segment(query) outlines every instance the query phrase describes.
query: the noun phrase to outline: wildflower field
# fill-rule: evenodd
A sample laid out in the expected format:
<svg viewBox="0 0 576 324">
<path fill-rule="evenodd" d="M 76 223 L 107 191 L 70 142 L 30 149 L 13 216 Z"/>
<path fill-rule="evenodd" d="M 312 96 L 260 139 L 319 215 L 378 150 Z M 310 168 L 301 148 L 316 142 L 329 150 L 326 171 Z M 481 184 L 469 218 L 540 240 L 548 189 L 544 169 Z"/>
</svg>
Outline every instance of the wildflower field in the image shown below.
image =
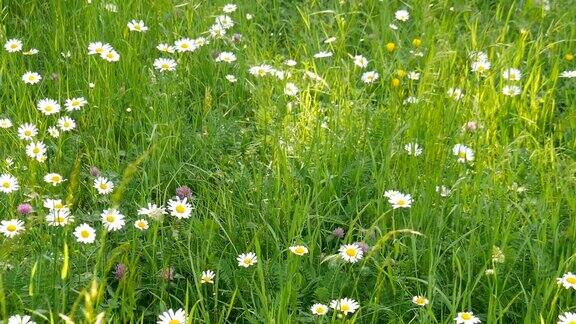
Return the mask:
<svg viewBox="0 0 576 324">
<path fill-rule="evenodd" d="M 229 1 L 185 0 L 8 0 L 0 1 L 0 230 L 0 323 L 458 323 L 576 324 L 576 8 L 570 0 L 403 0 L 243 0 Z"/>
</svg>

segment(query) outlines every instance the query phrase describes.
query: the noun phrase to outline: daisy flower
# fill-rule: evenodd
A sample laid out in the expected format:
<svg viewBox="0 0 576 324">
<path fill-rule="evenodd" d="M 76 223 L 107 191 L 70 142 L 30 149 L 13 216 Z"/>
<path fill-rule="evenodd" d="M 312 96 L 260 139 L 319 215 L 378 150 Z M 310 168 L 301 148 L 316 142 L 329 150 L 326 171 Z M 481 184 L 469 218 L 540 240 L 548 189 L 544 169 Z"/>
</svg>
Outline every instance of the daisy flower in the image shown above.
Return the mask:
<svg viewBox="0 0 576 324">
<path fill-rule="evenodd" d="M 355 65 L 361 68 L 366 68 L 368 64 L 369 61 L 363 56 L 361 55 L 355 55 L 353 58 L 354 65 Z"/>
<path fill-rule="evenodd" d="M 13 125 L 12 121 L 10 119 L 6 118 L 2 118 L 1 120 L 0 118 L 0 128 L 4 129 L 11 128 Z"/>
<path fill-rule="evenodd" d="M 56 173 L 49 173 L 44 176 L 44 181 L 55 186 L 56 186 L 61 183 L 65 180 L 62 176 Z"/>
<path fill-rule="evenodd" d="M 447 92 L 448 97 L 449 97 L 455 100 L 456 101 L 460 101 L 464 96 L 462 89 L 458 88 L 449 88 Z"/>
<path fill-rule="evenodd" d="M 573 272 L 568 272 L 561 277 L 557 279 L 557 283 L 567 289 L 572 289 L 576 290 L 576 274 L 571 273 Z"/>
<path fill-rule="evenodd" d="M 426 297 L 422 296 L 414 296 L 412 299 L 412 303 L 419 306 L 425 306 L 429 304 L 429 301 Z"/>
<path fill-rule="evenodd" d="M 265 65 L 262 65 L 254 66 L 249 69 L 249 73 L 255 76 L 261 77 L 266 76 L 266 75 L 271 73 L 272 69 L 272 67 L 264 64 Z"/>
<path fill-rule="evenodd" d="M 473 62 L 471 66 L 471 71 L 477 73 L 481 74 L 489 70 L 490 70 L 491 66 L 490 62 L 486 61 L 475 61 L 477 62 Z"/>
<path fill-rule="evenodd" d="M 111 181 L 106 178 L 102 177 L 97 177 L 94 181 L 93 187 L 97 190 L 99 194 L 105 195 L 111 193 L 114 187 L 114 185 Z"/>
<path fill-rule="evenodd" d="M 177 52 L 191 52 L 196 50 L 197 46 L 194 40 L 187 38 L 183 38 L 176 41 L 175 40 L 174 46 Z"/>
<path fill-rule="evenodd" d="M 576 322 L 576 313 L 566 312 L 558 316 L 558 324 L 575 324 Z"/>
<path fill-rule="evenodd" d="M 34 55 L 39 53 L 39 50 L 34 48 L 33 48 L 29 49 L 29 50 L 22 53 L 24 55 Z"/>
<path fill-rule="evenodd" d="M 410 16 L 409 12 L 406 10 L 399 10 L 395 12 L 395 19 L 400 21 L 405 22 L 409 20 Z"/>
<path fill-rule="evenodd" d="M 168 71 L 174 71 L 176 68 L 177 64 L 175 60 L 166 58 L 159 58 L 155 60 L 153 64 L 155 68 L 161 72 Z"/>
<path fill-rule="evenodd" d="M 12 238 L 17 235 L 21 233 L 24 229 L 24 222 L 21 221 L 17 219 L 12 219 L 10 220 L 4 220 L 0 222 L 0 233 L 2 233 L 5 237 Z"/>
<path fill-rule="evenodd" d="M 197 47 L 201 47 L 206 45 L 209 44 L 209 40 L 203 37 L 199 37 L 194 40 L 194 41 Z"/>
<path fill-rule="evenodd" d="M 139 216 L 140 215 L 144 215 L 156 220 L 160 219 L 163 215 L 167 214 L 166 210 L 161 206 L 159 207 L 155 204 L 148 203 L 147 207 L 140 208 L 138 211 Z"/>
<path fill-rule="evenodd" d="M 48 131 L 49 135 L 53 137 L 54 138 L 58 138 L 60 134 L 60 132 L 58 128 L 54 126 L 50 126 L 52 127 L 49 127 L 47 131 Z"/>
<path fill-rule="evenodd" d="M 175 51 L 175 47 L 169 45 L 164 43 L 160 43 L 162 44 L 158 44 L 156 48 L 160 51 L 162 52 L 169 53 L 174 53 Z"/>
<path fill-rule="evenodd" d="M 330 308 L 334 309 L 334 310 L 342 312 L 344 315 L 348 315 L 349 313 L 353 313 L 360 307 L 358 303 L 354 300 L 349 298 L 341 298 L 343 299 L 336 300 L 332 300 L 330 304 Z"/>
<path fill-rule="evenodd" d="M 22 77 L 22 81 L 27 84 L 34 84 L 38 83 L 42 79 L 41 75 L 36 72 L 28 71 Z"/>
<path fill-rule="evenodd" d="M 70 131 L 76 128 L 76 124 L 74 120 L 71 118 L 67 116 L 64 116 L 58 119 L 58 126 L 61 130 L 65 132 Z"/>
<path fill-rule="evenodd" d="M 512 97 L 519 95 L 521 92 L 521 88 L 517 86 L 513 85 L 512 86 L 508 85 L 503 87 L 502 92 L 504 95 Z"/>
<path fill-rule="evenodd" d="M 472 324 L 481 323 L 480 319 L 475 316 L 474 316 L 472 312 L 459 312 L 456 318 L 454 319 L 457 324 Z"/>
<path fill-rule="evenodd" d="M 284 88 L 284 94 L 288 95 L 289 96 L 295 96 L 297 95 L 299 90 L 297 86 L 293 83 L 290 82 L 286 84 Z"/>
<path fill-rule="evenodd" d="M 36 160 L 41 160 L 44 156 L 46 152 L 46 147 L 44 143 L 40 141 L 36 142 L 33 142 L 29 143 L 26 147 L 26 154 L 31 158 L 38 159 Z"/>
<path fill-rule="evenodd" d="M 450 196 L 451 192 L 450 188 L 447 187 L 443 185 L 441 186 L 437 186 L 435 187 L 435 191 L 440 194 L 441 197 L 446 197 Z"/>
<path fill-rule="evenodd" d="M 201 283 L 204 284 L 213 284 L 214 282 L 213 280 L 215 276 L 215 273 L 211 270 L 205 270 L 207 271 L 203 271 L 201 277 Z"/>
<path fill-rule="evenodd" d="M 234 25 L 234 23 L 231 17 L 227 15 L 219 15 L 221 16 L 217 16 L 215 20 L 215 25 L 219 25 L 224 29 L 229 29 L 233 27 Z"/>
<path fill-rule="evenodd" d="M 251 252 L 247 253 L 240 254 L 237 258 L 238 264 L 239 266 L 247 268 L 257 263 L 257 257 L 255 253 Z"/>
<path fill-rule="evenodd" d="M 47 116 L 50 115 L 55 114 L 59 112 L 61 107 L 60 106 L 58 102 L 52 99 L 44 98 L 46 99 L 41 99 L 37 104 L 37 109 L 45 115 Z"/>
<path fill-rule="evenodd" d="M 458 157 L 458 162 L 463 163 L 474 160 L 474 154 L 473 150 L 464 145 L 460 144 L 456 144 L 453 148 L 452 150 L 454 155 Z"/>
<path fill-rule="evenodd" d="M 93 42 L 88 45 L 88 54 L 91 55 L 96 55 L 94 54 L 100 55 L 104 53 L 106 53 L 114 49 L 112 47 L 110 44 L 105 44 L 101 42 Z"/>
<path fill-rule="evenodd" d="M 393 209 L 402 208 L 410 208 L 412 203 L 412 199 L 411 195 L 398 192 L 394 192 L 396 193 L 390 195 L 388 198 L 389 203 L 391 204 Z"/>
<path fill-rule="evenodd" d="M 147 28 L 142 20 L 138 21 L 134 19 L 129 22 L 128 21 L 127 27 L 128 27 L 130 31 L 141 32 L 145 32 L 149 29 Z"/>
<path fill-rule="evenodd" d="M 78 242 L 86 244 L 92 243 L 95 241 L 96 235 L 95 231 L 92 227 L 85 223 L 83 223 L 75 228 L 74 233 L 73 233 L 76 237 Z"/>
<path fill-rule="evenodd" d="M 323 43 L 325 44 L 329 44 L 334 42 L 338 39 L 337 38 L 333 36 L 331 37 L 330 37 L 324 40 Z"/>
<path fill-rule="evenodd" d="M 235 60 L 236 62 L 236 57 L 234 53 L 230 52 L 221 52 L 215 59 L 216 62 L 222 62 L 229 63 L 229 64 L 234 62 Z"/>
<path fill-rule="evenodd" d="M 423 150 L 417 143 L 409 143 L 404 146 L 404 149 L 407 151 L 408 155 L 416 156 L 420 156 L 422 154 Z"/>
<path fill-rule="evenodd" d="M 289 247 L 289 250 L 293 253 L 299 256 L 302 256 L 309 253 L 307 252 L 309 252 L 307 247 L 300 245 L 295 245 L 297 246 L 293 246 Z"/>
<path fill-rule="evenodd" d="M 233 75 L 229 75 L 231 74 L 225 76 L 225 77 L 230 83 L 234 83 L 237 82 L 237 78 Z"/>
<path fill-rule="evenodd" d="M 124 217 L 117 209 L 112 208 L 104 210 L 101 214 L 101 219 L 104 227 L 109 231 L 115 231 L 119 230 L 123 228 L 125 224 Z"/>
<path fill-rule="evenodd" d="M 521 79 L 522 74 L 521 73 L 518 69 L 512 68 L 508 68 L 510 69 L 507 69 L 502 72 L 502 76 L 505 80 L 512 81 L 520 81 Z"/>
<path fill-rule="evenodd" d="M 377 72 L 373 71 L 369 71 L 362 74 L 361 79 L 364 83 L 369 84 L 374 82 L 379 79 L 379 75 Z"/>
<path fill-rule="evenodd" d="M 560 75 L 560 77 L 565 78 L 575 78 L 576 76 L 576 70 L 565 70 L 567 71 L 563 71 Z"/>
<path fill-rule="evenodd" d="M 36 324 L 36 322 L 32 320 L 30 316 L 26 315 L 22 316 L 17 314 L 12 316 L 8 319 L 8 324 Z"/>
<path fill-rule="evenodd" d="M 71 223 L 74 221 L 74 217 L 70 214 L 70 210 L 68 208 L 64 207 L 64 208 L 57 209 L 53 209 L 49 211 L 45 218 L 47 222 L 50 226 L 61 226 L 61 227 Z"/>
<path fill-rule="evenodd" d="M 237 10 L 237 5 L 233 4 L 226 4 L 223 8 L 223 12 L 226 13 L 231 13 Z"/>
<path fill-rule="evenodd" d="M 76 98 L 66 99 L 64 106 L 65 106 L 65 110 L 69 112 L 73 111 L 77 111 L 84 107 L 87 103 L 86 99 L 82 97 L 80 97 Z"/>
<path fill-rule="evenodd" d="M 11 53 L 18 52 L 22 50 L 22 41 L 18 39 L 11 39 L 7 41 L 4 46 L 5 50 Z"/>
<path fill-rule="evenodd" d="M 105 60 L 109 62 L 116 62 L 120 60 L 120 56 L 114 49 L 107 51 L 100 54 L 100 57 Z"/>
<path fill-rule="evenodd" d="M 411 80 L 419 80 L 420 78 L 420 73 L 415 71 L 411 71 L 407 74 L 407 78 Z"/>
<path fill-rule="evenodd" d="M 149 227 L 148 221 L 147 221 L 144 219 L 140 219 L 135 221 L 134 226 L 138 229 L 142 231 L 147 230 Z"/>
<path fill-rule="evenodd" d="M 11 193 L 19 189 L 19 184 L 17 179 L 13 176 L 9 174 L 1 174 L 0 177 L 0 192 L 7 194 Z"/>
<path fill-rule="evenodd" d="M 184 324 L 186 321 L 186 315 L 184 310 L 183 309 L 179 309 L 175 312 L 171 309 L 168 310 L 160 315 L 159 314 L 159 319 L 156 324 Z"/>
<path fill-rule="evenodd" d="M 296 65 L 297 65 L 297 61 L 296 61 L 292 59 L 289 59 L 285 61 L 284 64 L 288 66 L 292 67 Z"/>
<path fill-rule="evenodd" d="M 46 208 L 50 210 L 57 210 L 61 209 L 66 208 L 66 205 L 63 204 L 61 199 L 50 199 L 48 198 L 44 200 L 43 205 Z"/>
<path fill-rule="evenodd" d="M 176 217 L 180 219 L 185 218 L 189 218 L 192 210 L 192 206 L 187 202 L 187 198 L 181 199 L 178 197 L 176 197 L 168 201 L 168 208 L 170 211 L 171 215 Z"/>
<path fill-rule="evenodd" d="M 322 51 L 315 54 L 314 53 L 314 58 L 323 58 L 332 57 L 333 55 L 333 53 L 329 51 Z"/>
<path fill-rule="evenodd" d="M 341 258 L 345 260 L 346 262 L 355 263 L 362 259 L 363 255 L 363 251 L 359 245 L 355 243 L 351 244 L 342 245 L 339 250 L 339 251 Z"/>
<path fill-rule="evenodd" d="M 316 303 L 311 306 L 310 310 L 313 315 L 316 315 L 321 316 L 327 314 L 329 310 L 328 306 L 320 303 Z"/>
</svg>

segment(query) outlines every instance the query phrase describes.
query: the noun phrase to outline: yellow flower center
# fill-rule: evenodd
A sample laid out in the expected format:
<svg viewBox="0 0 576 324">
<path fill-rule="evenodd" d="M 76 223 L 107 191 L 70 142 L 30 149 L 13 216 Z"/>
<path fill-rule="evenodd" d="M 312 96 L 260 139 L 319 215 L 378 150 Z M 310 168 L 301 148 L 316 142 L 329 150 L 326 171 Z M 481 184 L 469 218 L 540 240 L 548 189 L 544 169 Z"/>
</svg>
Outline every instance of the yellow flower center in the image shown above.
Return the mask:
<svg viewBox="0 0 576 324">
<path fill-rule="evenodd" d="M 81 237 L 84 238 L 88 238 L 90 235 L 89 231 L 85 230 L 82 230 L 80 234 Z"/>
<path fill-rule="evenodd" d="M 114 56 L 111 52 L 106 55 L 108 59 L 109 57 L 110 59 L 114 57 Z"/>
<path fill-rule="evenodd" d="M 176 212 L 180 213 L 184 213 L 186 210 L 185 206 L 181 205 L 177 205 L 175 209 L 176 211 Z"/>
<path fill-rule="evenodd" d="M 295 253 L 296 254 L 301 255 L 305 253 L 305 251 L 304 247 L 300 246 L 296 247 L 294 251 Z"/>
<path fill-rule="evenodd" d="M 425 298 L 421 296 L 419 296 L 418 298 L 417 296 L 416 303 L 416 304 L 420 305 L 424 305 L 426 302 Z"/>
<path fill-rule="evenodd" d="M 137 225 L 139 228 L 144 229 L 146 226 L 147 225 L 143 222 L 138 222 Z"/>
<path fill-rule="evenodd" d="M 34 147 L 32 151 L 32 152 L 36 154 L 40 153 L 40 148 L 38 147 Z"/>
<path fill-rule="evenodd" d="M 59 203 L 55 203 L 54 206 L 55 209 L 60 209 L 64 207 L 63 204 L 58 202 Z"/>
<path fill-rule="evenodd" d="M 10 232 L 15 232 L 17 228 L 14 224 L 10 224 L 7 226 L 7 230 Z"/>
<path fill-rule="evenodd" d="M 100 189 L 104 190 L 108 188 L 108 185 L 106 183 L 102 183 L 99 185 Z"/>
<path fill-rule="evenodd" d="M 460 151 L 458 154 L 458 157 L 462 159 L 466 158 L 466 153 L 464 151 Z"/>
<path fill-rule="evenodd" d="M 566 281 L 571 284 L 576 284 L 576 276 L 569 276 L 571 277 L 567 277 Z"/>
<path fill-rule="evenodd" d="M 570 320 L 572 321 L 568 322 L 568 324 L 576 324 L 576 320 Z"/>
<path fill-rule="evenodd" d="M 169 67 L 170 66 L 166 63 L 163 63 L 161 66 L 162 69 L 168 69 Z"/>
<path fill-rule="evenodd" d="M 347 248 L 345 252 L 347 256 L 351 257 L 355 257 L 357 254 L 357 252 L 355 248 Z"/>
<path fill-rule="evenodd" d="M 186 49 L 190 47 L 189 46 L 187 43 L 183 43 L 182 45 L 181 43 L 181 48 L 182 48 Z"/>
<path fill-rule="evenodd" d="M 57 175 L 53 175 L 51 179 L 53 183 L 54 182 L 60 182 L 61 179 L 60 176 Z"/>
<path fill-rule="evenodd" d="M 340 306 L 340 309 L 343 313 L 344 312 L 350 311 L 350 306 L 348 304 L 344 304 Z"/>
<path fill-rule="evenodd" d="M 115 216 L 111 214 L 109 214 L 106 218 L 107 222 L 111 223 L 115 221 Z"/>
<path fill-rule="evenodd" d="M 464 320 L 470 320 L 472 317 L 473 316 L 469 313 L 463 313 L 461 317 Z"/>
<path fill-rule="evenodd" d="M 72 104 L 72 106 L 79 106 L 80 104 L 80 102 L 78 101 L 73 101 Z"/>
<path fill-rule="evenodd" d="M 178 324 L 181 322 L 177 319 L 173 319 L 169 321 L 169 324 Z"/>
<path fill-rule="evenodd" d="M 3 182 L 2 185 L 2 187 L 6 188 L 10 188 L 10 183 L 8 182 Z"/>
<path fill-rule="evenodd" d="M 10 47 L 13 49 L 17 48 L 17 44 L 13 43 L 13 45 L 12 43 Z"/>
<path fill-rule="evenodd" d="M 28 78 L 29 81 L 33 81 L 37 78 L 33 75 L 30 75 Z"/>
<path fill-rule="evenodd" d="M 252 261 L 250 258 L 245 258 L 243 261 L 244 264 L 249 265 L 253 262 Z"/>
<path fill-rule="evenodd" d="M 141 26 L 139 25 L 135 25 L 134 28 L 136 30 L 141 30 Z"/>
<path fill-rule="evenodd" d="M 58 223 L 63 223 L 65 220 L 65 218 L 61 216 L 57 216 L 59 217 L 56 217 L 55 222 Z"/>
<path fill-rule="evenodd" d="M 397 205 L 402 206 L 403 206 L 407 205 L 407 201 L 403 199 L 399 199 L 397 202 Z"/>
<path fill-rule="evenodd" d="M 101 47 L 100 48 L 96 48 L 95 51 L 95 52 L 100 53 L 101 53 L 105 50 Z"/>
<path fill-rule="evenodd" d="M 31 136 L 32 134 L 33 133 L 29 130 L 25 130 L 24 133 L 25 136 Z"/>
</svg>

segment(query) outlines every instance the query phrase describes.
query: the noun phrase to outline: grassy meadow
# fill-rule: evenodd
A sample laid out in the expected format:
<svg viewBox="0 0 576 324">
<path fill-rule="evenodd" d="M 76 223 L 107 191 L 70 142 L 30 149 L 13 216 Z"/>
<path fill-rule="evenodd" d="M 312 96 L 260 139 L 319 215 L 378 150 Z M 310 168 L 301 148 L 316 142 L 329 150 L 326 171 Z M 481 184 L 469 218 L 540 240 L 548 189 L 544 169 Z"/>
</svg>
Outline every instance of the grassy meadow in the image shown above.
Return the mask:
<svg viewBox="0 0 576 324">
<path fill-rule="evenodd" d="M 573 1 L 418 0 L 213 0 L 0 0 L 0 221 L 0 323 L 464 323 L 576 323 L 576 29 Z"/>
</svg>

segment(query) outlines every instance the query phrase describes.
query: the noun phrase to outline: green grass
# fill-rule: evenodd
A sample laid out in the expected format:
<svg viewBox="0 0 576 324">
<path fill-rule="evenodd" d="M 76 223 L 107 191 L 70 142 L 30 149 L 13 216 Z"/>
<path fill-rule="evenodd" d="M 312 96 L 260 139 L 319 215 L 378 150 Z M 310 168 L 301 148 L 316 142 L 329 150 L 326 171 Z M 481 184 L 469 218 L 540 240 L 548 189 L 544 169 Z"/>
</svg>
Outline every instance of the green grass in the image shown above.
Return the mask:
<svg viewBox="0 0 576 324">
<path fill-rule="evenodd" d="M 453 323 L 458 312 L 472 311 L 485 323 L 555 323 L 559 314 L 576 310 L 576 291 L 556 285 L 556 278 L 576 269 L 576 137 L 575 80 L 558 76 L 576 65 L 564 55 L 576 52 L 575 8 L 570 1 L 553 1 L 549 12 L 531 1 L 395 1 L 237 0 L 238 10 L 230 15 L 235 23 L 223 40 L 216 39 L 193 53 L 160 53 L 155 45 L 204 36 L 227 1 L 116 1 L 118 12 L 104 10 L 105 1 L 1 0 L 1 44 L 14 37 L 23 40 L 25 50 L 36 47 L 40 53 L 29 56 L 0 50 L 0 119 L 9 118 L 15 126 L 0 130 L 0 160 L 13 159 L 13 166 L 1 162 L 0 173 L 16 176 L 22 188 L 10 194 L 0 193 L 0 220 L 21 219 L 26 230 L 11 239 L 0 234 L 0 319 L 27 313 L 38 323 L 58 323 L 62 313 L 80 323 L 93 323 L 97 314 L 104 312 L 107 323 L 152 323 L 169 308 L 186 310 L 189 323 L 288 323 L 303 322 L 412 323 Z M 133 226 L 139 208 L 151 203 L 165 204 L 183 184 L 194 190 L 194 210 L 187 220 L 167 215 L 142 233 Z M 48 150 L 44 164 L 28 157 L 16 130 L 23 123 L 35 123 Z M 81 111 L 45 116 L 34 107 L 42 97 L 59 100 L 82 96 L 89 102 Z M 76 222 L 65 227 L 48 226 L 43 198 L 61 198 L 70 208 Z M 361 304 L 356 313 L 340 318 L 335 311 L 323 317 L 311 315 L 310 306 L 348 296 Z M 371 248 L 358 263 L 349 264 L 334 256 L 342 244 L 362 241 Z M 118 232 L 106 232 L 100 220 L 101 211 L 116 206 L 126 217 L 126 226 Z M 109 42 L 121 56 L 114 64 L 86 54 L 89 42 Z M 482 77 L 470 70 L 470 51 L 486 51 L 493 67 Z M 111 195 L 97 195 L 89 167 L 95 166 L 116 185 Z M 249 67 L 265 63 L 291 74 L 285 79 L 250 76 Z M 413 195 L 413 207 L 393 209 L 383 192 L 393 189 Z M 66 114 L 76 120 L 77 128 L 52 139 L 46 130 Z M 96 229 L 97 240 L 91 244 L 77 243 L 73 229 L 84 221 Z M 458 142 L 475 150 L 474 163 L 458 163 L 451 149 Z M 159 73 L 152 64 L 158 57 L 174 58 L 179 63 L 175 71 Z M 259 261 L 251 268 L 239 268 L 235 257 L 253 250 Z M 511 66 L 523 72 L 521 82 L 505 82 L 500 73 Z M 150 29 L 146 33 L 129 32 L 126 23 L 141 18 Z M 234 52 L 238 60 L 232 64 L 214 62 L 214 56 L 223 51 Z M 43 79 L 36 85 L 23 84 L 21 77 L 27 71 L 39 72 Z M 52 171 L 68 180 L 55 187 L 44 182 L 42 177 Z M 409 156 L 403 148 L 408 142 L 416 142 L 425 150 L 419 157 Z M 504 84 L 521 85 L 521 94 L 513 98 L 501 94 Z M 359 79 L 364 71 L 378 71 L 378 82 L 366 85 Z M 216 274 L 213 285 L 200 284 L 201 272 L 211 268 Z M 370 61 L 366 69 L 355 67 L 350 57 L 361 53 Z M 288 251 L 295 243 L 309 247 L 309 254 L 299 257 Z M 449 88 L 463 88 L 465 97 L 457 102 L 446 95 Z M 295 98 L 283 94 L 285 83 L 294 82 L 300 90 Z M 401 8 L 411 12 L 408 22 L 394 21 L 394 13 Z M 425 295 L 431 303 L 423 308 L 410 302 L 414 295 Z M 419 81 L 398 76 L 398 70 L 421 72 Z M 36 211 L 20 216 L 16 207 L 27 201 Z M 492 262 L 494 245 L 506 255 L 503 263 Z M 453 189 L 449 197 L 441 197 L 434 189 L 441 184 Z M 115 278 L 115 267 L 121 262 L 128 270 L 122 279 Z M 316 82 L 304 77 L 306 70 L 319 74 L 325 82 Z M 465 132 L 461 125 L 476 120 L 477 132 Z M 314 53 L 332 50 L 331 58 L 314 59 Z M 346 231 L 342 239 L 331 234 L 338 226 Z M 171 281 L 161 275 L 170 267 L 175 273 Z M 410 95 L 420 99 L 417 104 L 402 104 Z M 239 44 L 228 41 L 235 32 L 242 35 Z M 299 61 L 294 68 L 282 64 L 288 58 Z M 411 45 L 414 37 L 423 40 L 419 49 Z M 228 73 L 237 76 L 236 84 L 225 80 Z M 397 49 L 391 53 L 384 46 L 393 41 Z M 323 41 L 333 35 L 337 40 L 327 45 Z M 399 77 L 399 88 L 390 84 Z"/>
</svg>

